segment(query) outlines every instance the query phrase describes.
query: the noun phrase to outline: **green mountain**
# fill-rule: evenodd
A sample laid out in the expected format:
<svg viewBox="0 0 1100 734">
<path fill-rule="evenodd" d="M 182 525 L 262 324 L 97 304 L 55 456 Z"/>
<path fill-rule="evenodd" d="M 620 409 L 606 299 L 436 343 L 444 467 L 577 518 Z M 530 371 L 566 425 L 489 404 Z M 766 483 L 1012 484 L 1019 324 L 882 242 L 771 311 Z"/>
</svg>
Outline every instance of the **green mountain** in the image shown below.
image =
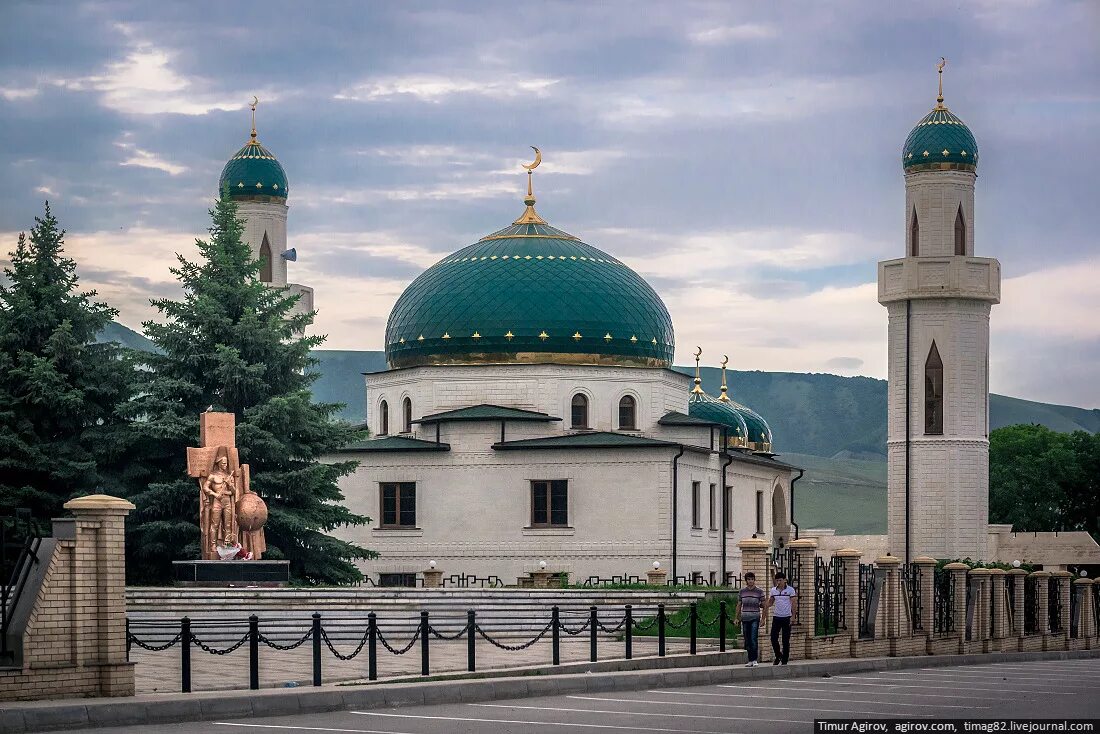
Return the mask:
<svg viewBox="0 0 1100 734">
<path fill-rule="evenodd" d="M 814 373 L 728 371 L 731 397 L 761 413 L 772 427 L 776 449 L 788 461 L 806 469 L 806 475 L 796 486 L 796 519 L 802 527 L 834 527 L 842 533 L 883 533 L 886 521 L 886 467 L 885 454 L 887 393 L 885 380 Z M 366 409 L 363 374 L 386 369 L 383 351 L 316 350 L 318 379 L 312 387 L 318 401 L 344 403 L 341 417 L 352 422 L 364 422 Z M 1023 423 L 1038 423 L 1057 431 L 1100 431 L 1100 410 L 1048 404 L 993 394 L 989 395 L 991 428 Z M 117 323 L 100 335 L 100 341 L 113 340 L 135 349 L 151 349 L 151 344 L 145 337 Z M 701 370 L 704 390 L 713 395 L 719 394 L 721 376 L 719 368 L 708 367 Z M 694 367 L 676 367 L 681 372 L 693 375 Z"/>
</svg>

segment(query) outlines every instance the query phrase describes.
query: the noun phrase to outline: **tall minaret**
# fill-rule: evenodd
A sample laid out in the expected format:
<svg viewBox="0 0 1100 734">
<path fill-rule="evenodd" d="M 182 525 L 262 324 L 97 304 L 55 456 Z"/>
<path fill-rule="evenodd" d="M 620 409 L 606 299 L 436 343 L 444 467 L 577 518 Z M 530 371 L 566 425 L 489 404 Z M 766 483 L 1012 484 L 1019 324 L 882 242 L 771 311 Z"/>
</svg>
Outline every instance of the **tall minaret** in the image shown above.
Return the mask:
<svg viewBox="0 0 1100 734">
<path fill-rule="evenodd" d="M 219 183 L 219 191 L 225 191 L 238 206 L 240 216 L 245 220 L 244 240 L 249 243 L 255 256 L 261 260 L 260 280 L 275 286 L 286 286 L 301 296 L 296 311 L 303 312 L 313 310 L 313 289 L 301 285 L 288 283 L 288 262 L 296 260 L 296 250 L 287 248 L 287 212 L 288 182 L 284 169 L 269 149 L 259 143 L 256 127 L 256 108 L 259 100 L 255 98 L 250 106 L 252 113 L 252 126 L 249 140 L 224 166 Z"/>
<path fill-rule="evenodd" d="M 938 103 L 910 132 L 902 151 L 905 182 L 905 257 L 878 263 L 879 302 L 888 308 L 888 528 L 891 554 L 909 559 L 921 555 L 988 560 L 988 371 L 990 310 L 1000 297 L 1000 265 L 996 259 L 975 257 L 974 191 L 978 153 L 973 133 L 943 103 L 942 73 L 946 62 L 941 59 Z"/>
</svg>

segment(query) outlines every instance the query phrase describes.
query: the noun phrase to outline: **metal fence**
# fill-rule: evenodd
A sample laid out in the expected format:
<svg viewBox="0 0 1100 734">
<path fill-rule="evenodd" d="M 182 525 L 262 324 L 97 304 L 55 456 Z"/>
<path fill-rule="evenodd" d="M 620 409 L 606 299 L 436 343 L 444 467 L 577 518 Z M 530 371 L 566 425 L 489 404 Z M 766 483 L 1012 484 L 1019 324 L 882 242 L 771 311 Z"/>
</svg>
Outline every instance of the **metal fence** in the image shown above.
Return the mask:
<svg viewBox="0 0 1100 734">
<path fill-rule="evenodd" d="M 168 618 L 146 618 L 127 621 L 127 654 L 133 646 L 158 654 L 178 650 L 182 693 L 192 692 L 192 656 L 195 650 L 218 656 L 225 656 L 247 645 L 249 689 L 260 688 L 259 658 L 261 646 L 277 651 L 290 651 L 309 643 L 312 647 L 312 684 L 320 687 L 326 649 L 331 656 L 345 662 L 363 654 L 367 658 L 367 680 L 378 680 L 380 653 L 399 656 L 419 651 L 421 676 L 430 676 L 432 641 L 466 641 L 467 671 L 476 672 L 478 641 L 508 652 L 522 651 L 549 637 L 551 664 L 560 665 L 562 635 L 588 637 L 590 662 L 599 661 L 601 632 L 604 646 L 622 642 L 622 658 L 632 659 L 635 633 L 657 637 L 657 656 L 665 656 L 669 630 L 685 632 L 674 636 L 689 639 L 689 655 L 697 654 L 700 626 L 717 630 L 719 651 L 726 652 L 728 640 L 736 637 L 732 606 L 721 600 L 714 618 L 705 619 L 694 602 L 683 611 L 667 615 L 664 604 L 657 604 L 655 611 L 631 607 L 590 607 L 586 612 L 551 607 L 548 616 L 531 638 L 511 644 L 519 630 L 515 619 L 505 619 L 470 610 L 462 617 L 441 615 L 431 620 L 428 611 L 421 611 L 418 619 L 380 619 L 373 611 L 364 618 L 335 617 L 326 619 L 316 612 L 307 628 L 301 618 L 263 618 L 251 614 L 246 620 L 199 620 Z M 530 620 L 523 620 L 525 631 Z"/>
<path fill-rule="evenodd" d="M 922 570 L 918 564 L 911 563 L 902 567 L 902 586 L 903 592 L 908 600 L 908 605 L 911 623 L 913 631 L 923 631 L 922 606 Z"/>
<path fill-rule="evenodd" d="M 779 547 L 772 550 L 772 563 L 774 571 L 783 573 L 789 585 L 793 587 L 797 590 L 800 580 L 801 563 L 799 555 L 794 549 Z"/>
<path fill-rule="evenodd" d="M 940 636 L 949 636 L 955 632 L 954 606 L 955 588 L 955 575 L 941 568 L 935 568 L 933 579 L 933 606 L 934 610 L 933 633 Z"/>
<path fill-rule="evenodd" d="M 1018 632 L 1018 625 L 1020 621 L 1016 619 L 1015 602 L 1018 591 L 1015 575 L 1010 574 L 1006 576 L 1004 588 L 1004 601 L 1006 614 L 1007 632 L 1013 633 Z"/>
<path fill-rule="evenodd" d="M 1081 596 L 1083 589 L 1073 585 L 1071 579 L 1066 579 L 1070 584 L 1070 618 L 1069 637 L 1075 639 L 1079 637 L 1080 629 L 1080 610 Z"/>
<path fill-rule="evenodd" d="M 14 611 L 21 597 L 34 565 L 39 562 L 38 553 L 42 539 L 38 526 L 27 509 L 16 509 L 12 516 L 0 518 L 0 664 L 9 664 L 14 661 L 14 652 L 8 648 L 8 633 Z"/>
<path fill-rule="evenodd" d="M 874 638 L 874 620 L 877 583 L 874 564 L 861 564 L 859 566 L 859 625 L 858 634 L 861 639 Z"/>
<path fill-rule="evenodd" d="M 1024 634 L 1035 634 L 1039 632 L 1039 603 L 1038 582 L 1036 578 L 1026 577 L 1024 583 Z"/>
<path fill-rule="evenodd" d="M 821 557 L 815 557 L 815 635 L 833 635 L 846 628 L 844 613 L 845 589 L 844 591 L 843 560 L 835 556 L 828 561 Z"/>
<path fill-rule="evenodd" d="M 1048 581 L 1048 628 L 1051 633 L 1058 634 L 1064 632 L 1061 588 L 1066 579 L 1058 577 L 1051 577 Z"/>
</svg>

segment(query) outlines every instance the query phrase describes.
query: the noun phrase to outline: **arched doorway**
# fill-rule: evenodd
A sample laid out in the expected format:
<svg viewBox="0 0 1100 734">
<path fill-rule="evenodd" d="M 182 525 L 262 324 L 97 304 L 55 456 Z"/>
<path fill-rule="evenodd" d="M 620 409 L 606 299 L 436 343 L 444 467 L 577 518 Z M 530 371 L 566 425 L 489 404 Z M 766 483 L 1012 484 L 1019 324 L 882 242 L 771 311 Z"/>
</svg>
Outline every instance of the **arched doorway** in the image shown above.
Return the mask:
<svg viewBox="0 0 1100 734">
<path fill-rule="evenodd" d="M 782 483 L 776 482 L 772 495 L 772 528 L 771 541 L 774 547 L 785 546 L 793 539 L 790 537 L 791 529 L 786 492 Z"/>
</svg>

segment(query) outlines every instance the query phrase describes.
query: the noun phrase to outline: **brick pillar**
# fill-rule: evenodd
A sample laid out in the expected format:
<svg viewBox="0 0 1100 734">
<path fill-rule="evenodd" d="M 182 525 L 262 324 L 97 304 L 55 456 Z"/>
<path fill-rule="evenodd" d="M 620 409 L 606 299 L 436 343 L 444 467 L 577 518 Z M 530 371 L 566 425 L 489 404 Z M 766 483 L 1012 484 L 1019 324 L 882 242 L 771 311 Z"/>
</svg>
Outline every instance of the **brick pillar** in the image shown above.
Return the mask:
<svg viewBox="0 0 1100 734">
<path fill-rule="evenodd" d="M 424 571 L 423 574 L 424 588 L 443 588 L 443 581 L 442 583 L 443 571 L 431 568 Z"/>
<path fill-rule="evenodd" d="M 875 563 L 877 568 L 886 571 L 884 587 L 881 591 L 880 604 L 882 611 L 881 618 L 884 622 L 884 627 L 880 633 L 876 628 L 876 637 L 888 639 L 896 638 L 901 634 L 900 585 L 899 567 L 902 559 L 888 554 L 877 559 Z"/>
<path fill-rule="evenodd" d="M 654 569 L 647 572 L 647 584 L 654 586 L 666 586 L 667 580 L 667 572 L 662 569 Z"/>
<path fill-rule="evenodd" d="M 1048 596 L 1050 573 L 1045 571 L 1031 572 L 1030 577 L 1036 579 L 1036 591 L 1038 598 L 1037 632 L 1044 638 L 1043 649 L 1046 649 L 1046 639 L 1049 635 L 1049 600 Z"/>
<path fill-rule="evenodd" d="M 953 626 L 956 634 L 961 638 L 965 638 L 966 610 L 966 585 L 968 581 L 968 575 L 970 568 L 967 564 L 959 562 L 948 563 L 944 568 L 952 577 L 954 586 L 953 609 Z"/>
<path fill-rule="evenodd" d="M 745 573 L 751 572 L 755 575 L 757 584 L 767 594 L 772 585 L 772 568 L 769 556 L 770 545 L 766 540 L 755 537 L 740 540 L 737 545 L 741 553 L 742 580 Z M 762 609 L 758 637 L 760 662 L 769 662 L 774 658 L 768 638 L 770 622 L 770 613 Z"/>
<path fill-rule="evenodd" d="M 841 558 L 842 570 L 842 580 L 844 600 L 843 613 L 845 626 L 852 640 L 858 639 L 859 621 L 859 565 L 862 554 L 858 549 L 847 548 L 835 551 L 834 556 Z"/>
<path fill-rule="evenodd" d="M 126 500 L 105 495 L 90 495 L 71 500 L 63 506 L 75 516 L 75 548 L 74 581 L 76 596 L 84 602 L 75 607 L 73 623 L 77 633 L 79 659 L 82 665 L 97 667 L 101 696 L 130 696 L 135 694 L 134 668 L 127 660 L 125 581 L 125 516 L 136 507 Z"/>
<path fill-rule="evenodd" d="M 992 628 L 990 632 L 992 640 L 1001 640 L 1007 636 L 1007 617 L 1005 587 L 1006 572 L 1002 569 L 991 569 L 989 578 L 990 602 L 994 608 L 992 615 Z M 998 641 L 995 649 L 1002 649 Z"/>
<path fill-rule="evenodd" d="M 992 633 L 989 628 L 990 578 L 990 570 L 983 568 L 975 568 L 970 571 L 968 581 L 977 581 L 974 599 L 974 616 L 971 631 L 971 640 L 976 643 L 980 643 L 983 650 L 988 651 L 990 646 L 986 644 L 991 638 Z"/>
<path fill-rule="evenodd" d="M 1073 581 L 1073 574 L 1067 571 L 1058 570 L 1051 573 L 1052 579 L 1057 578 L 1059 586 L 1059 593 L 1062 611 L 1060 619 L 1061 625 L 1060 634 L 1068 639 L 1070 619 L 1070 588 Z"/>
<path fill-rule="evenodd" d="M 925 635 L 931 635 L 934 625 L 934 571 L 936 563 L 936 559 L 926 556 L 918 556 L 911 561 L 920 569 L 920 601 L 921 607 L 920 612 L 921 628 Z"/>
<path fill-rule="evenodd" d="M 1080 617 L 1079 636 L 1088 640 L 1086 645 L 1089 649 L 1096 647 L 1092 638 L 1096 637 L 1098 631 L 1096 630 L 1093 608 L 1094 601 L 1093 594 L 1093 588 L 1094 580 L 1086 578 L 1080 578 L 1073 580 L 1076 593 L 1080 594 Z"/>
<path fill-rule="evenodd" d="M 808 634 L 812 636 L 814 632 L 816 605 L 815 585 L 816 581 L 815 570 L 817 540 L 809 538 L 804 538 L 789 542 L 788 548 L 794 551 L 797 557 L 799 578 L 787 580 L 796 587 L 798 598 L 798 623 L 792 626 L 792 634 Z"/>
<path fill-rule="evenodd" d="M 1014 580 L 1014 595 L 1012 599 L 1014 624 L 1009 631 L 1009 636 L 1019 638 L 1024 638 L 1024 587 L 1028 572 L 1019 568 L 1014 568 L 1007 572 Z"/>
</svg>

